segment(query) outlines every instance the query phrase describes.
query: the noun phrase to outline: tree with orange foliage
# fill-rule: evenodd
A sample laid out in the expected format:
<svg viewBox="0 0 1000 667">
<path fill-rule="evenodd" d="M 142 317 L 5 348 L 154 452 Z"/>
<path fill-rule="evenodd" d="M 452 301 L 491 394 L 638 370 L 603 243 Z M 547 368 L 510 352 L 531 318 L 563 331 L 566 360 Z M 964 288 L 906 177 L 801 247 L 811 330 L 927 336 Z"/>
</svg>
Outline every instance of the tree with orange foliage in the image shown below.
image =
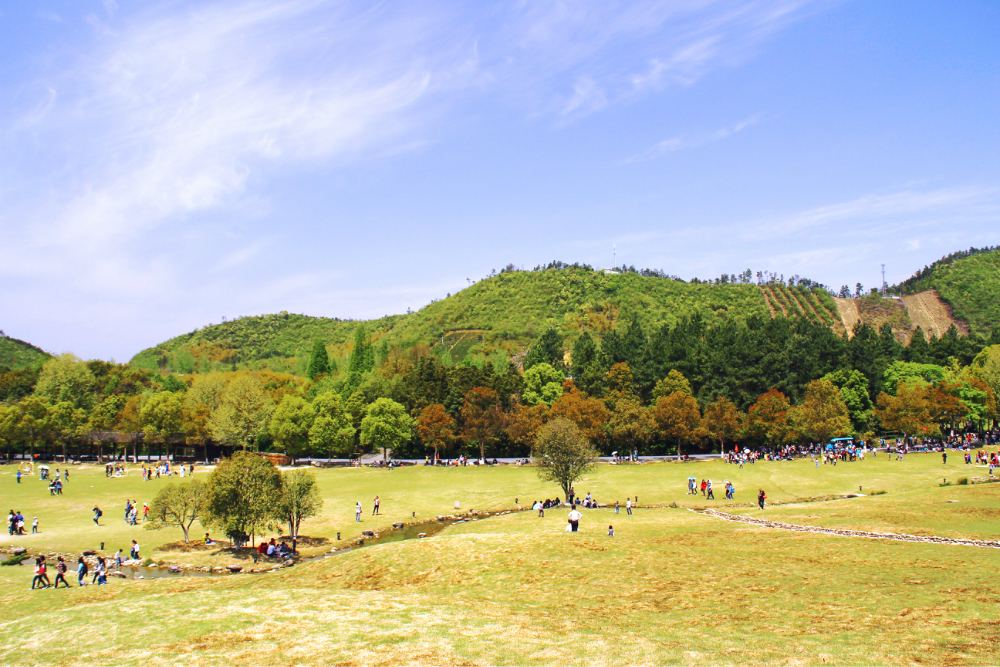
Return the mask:
<svg viewBox="0 0 1000 667">
<path fill-rule="evenodd" d="M 790 403 L 787 397 L 781 392 L 773 388 L 758 398 L 748 411 L 745 427 L 748 436 L 759 438 L 764 438 L 768 441 L 778 443 L 782 442 L 787 434 L 787 420 Z"/>
<path fill-rule="evenodd" d="M 656 432 L 656 424 L 651 415 L 649 410 L 637 400 L 620 399 L 616 401 L 609 420 L 606 426 L 607 433 L 611 440 L 618 444 L 626 447 L 630 450 L 638 449 L 638 446 L 649 442 Z"/>
<path fill-rule="evenodd" d="M 676 391 L 666 396 L 660 396 L 651 410 L 652 417 L 661 436 L 669 440 L 675 440 L 677 444 L 677 455 L 679 460 L 682 454 L 681 449 L 682 444 L 693 444 L 705 438 L 709 434 L 703 425 L 701 411 L 697 401 L 690 395 L 682 391 Z"/>
<path fill-rule="evenodd" d="M 603 401 L 593 398 L 576 388 L 573 379 L 568 379 L 563 384 L 563 394 L 553 404 L 550 411 L 552 417 L 563 417 L 575 423 L 589 441 L 596 443 L 605 440 L 604 426 L 610 418 L 610 413 Z"/>
<path fill-rule="evenodd" d="M 444 406 L 439 404 L 432 404 L 424 407 L 416 421 L 417 431 L 421 440 L 425 445 L 434 449 L 434 463 L 438 461 L 439 450 L 447 448 L 454 438 L 455 421 L 447 412 Z"/>
<path fill-rule="evenodd" d="M 925 388 L 916 383 L 911 384 L 899 382 L 895 397 L 882 391 L 877 399 L 877 407 L 875 411 L 884 429 L 891 431 L 899 431 L 905 436 L 918 433 L 931 434 L 932 428 L 936 430 L 936 426 L 931 418 L 930 408 Z"/>
<path fill-rule="evenodd" d="M 481 461 L 485 459 L 485 447 L 496 439 L 502 431 L 505 417 L 499 402 L 499 397 L 494 390 L 482 387 L 475 387 L 467 392 L 461 410 L 461 415 L 464 432 L 467 442 L 476 442 L 479 448 Z"/>
<path fill-rule="evenodd" d="M 930 420 L 939 426 L 945 424 L 954 425 L 968 411 L 957 395 L 962 386 L 943 382 L 925 388 L 929 415 Z"/>
<path fill-rule="evenodd" d="M 535 405 L 524 405 L 515 401 L 507 415 L 506 419 L 505 430 L 511 442 L 517 445 L 528 448 L 533 447 L 538 432 L 549 419 L 549 407 L 543 403 Z"/>
<path fill-rule="evenodd" d="M 743 417 L 730 399 L 723 397 L 718 397 L 714 402 L 705 407 L 703 418 L 703 424 L 710 437 L 720 442 L 720 453 L 725 454 L 724 447 L 726 442 L 734 441 L 738 436 Z"/>
</svg>

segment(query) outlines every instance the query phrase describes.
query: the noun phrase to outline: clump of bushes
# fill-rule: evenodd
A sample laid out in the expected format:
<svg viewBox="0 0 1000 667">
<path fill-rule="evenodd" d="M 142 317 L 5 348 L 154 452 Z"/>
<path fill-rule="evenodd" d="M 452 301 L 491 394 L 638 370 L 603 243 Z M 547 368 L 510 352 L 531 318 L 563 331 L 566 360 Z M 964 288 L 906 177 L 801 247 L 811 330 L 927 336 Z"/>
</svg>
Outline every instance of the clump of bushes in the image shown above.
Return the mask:
<svg viewBox="0 0 1000 667">
<path fill-rule="evenodd" d="M 26 552 L 21 554 L 16 554 L 12 555 L 8 558 L 0 562 L 0 566 L 13 566 L 20 565 L 20 563 L 30 557 Z"/>
<path fill-rule="evenodd" d="M 967 485 L 971 482 L 969 482 L 969 478 L 965 477 L 961 477 L 957 479 L 956 484 L 959 485 Z"/>
<path fill-rule="evenodd" d="M 881 495 L 885 494 L 888 492 L 885 490 L 871 490 L 868 495 L 870 496 Z"/>
</svg>

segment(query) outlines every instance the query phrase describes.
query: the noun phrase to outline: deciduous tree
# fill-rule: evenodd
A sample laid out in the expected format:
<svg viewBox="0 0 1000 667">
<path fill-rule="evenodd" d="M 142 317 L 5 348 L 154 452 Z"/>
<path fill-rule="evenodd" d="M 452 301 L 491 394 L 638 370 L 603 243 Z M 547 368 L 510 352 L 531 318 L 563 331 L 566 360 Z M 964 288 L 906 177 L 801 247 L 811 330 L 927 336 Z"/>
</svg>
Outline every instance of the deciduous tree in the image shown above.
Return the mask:
<svg viewBox="0 0 1000 667">
<path fill-rule="evenodd" d="M 565 418 L 555 418 L 545 425 L 538 431 L 532 454 L 533 458 L 537 465 L 539 477 L 543 480 L 557 483 L 562 490 L 564 497 L 568 497 L 571 489 L 576 481 L 593 468 L 597 458 L 597 452 L 575 424 Z"/>
<path fill-rule="evenodd" d="M 406 412 L 403 406 L 387 398 L 379 398 L 369 406 L 367 413 L 361 424 L 361 441 L 366 446 L 381 448 L 385 459 L 387 449 L 391 449 L 409 441 L 412 434 L 412 419 Z"/>
<path fill-rule="evenodd" d="M 209 418 L 209 426 L 215 438 L 226 441 L 233 445 L 242 445 L 245 451 L 248 444 L 254 442 L 258 434 L 262 432 L 267 424 L 274 409 L 273 403 L 260 380 L 255 376 L 248 373 L 241 373 L 228 384 L 220 402 Z"/>
<path fill-rule="evenodd" d="M 95 404 L 95 380 L 92 372 L 81 359 L 70 353 L 65 353 L 51 359 L 45 363 L 39 376 L 35 389 L 36 394 L 45 398 L 52 404 L 63 402 L 69 402 L 76 408 L 90 409 Z"/>
<path fill-rule="evenodd" d="M 433 448 L 434 452 L 434 461 L 436 462 L 439 456 L 439 451 L 448 449 L 455 436 L 455 421 L 447 412 L 442 404 L 429 404 L 422 409 L 416 423 L 418 436 L 425 446 Z"/>
<path fill-rule="evenodd" d="M 145 529 L 154 530 L 176 525 L 182 529 L 185 542 L 189 542 L 189 534 L 190 528 L 194 521 L 202 517 L 206 506 L 208 486 L 200 480 L 194 479 L 179 485 L 171 483 L 161 489 L 155 497 L 150 508 L 150 521 L 145 525 Z"/>
<path fill-rule="evenodd" d="M 661 397 L 668 396 L 673 393 L 678 392 L 688 395 L 694 395 L 689 381 L 684 375 L 675 369 L 669 372 L 667 376 L 657 382 L 653 390 L 653 397 L 654 401 Z"/>
<path fill-rule="evenodd" d="M 725 443 L 735 441 L 740 432 L 742 417 L 735 405 L 728 398 L 719 397 L 704 409 L 703 423 L 710 437 L 718 441 L 720 445 L 720 452 L 725 455 Z"/>
<path fill-rule="evenodd" d="M 525 386 L 522 396 L 525 403 L 532 405 L 543 403 L 550 406 L 562 394 L 562 383 L 565 378 L 564 375 L 547 363 L 538 363 L 528 369 L 524 375 L 524 382 Z"/>
<path fill-rule="evenodd" d="M 603 401 L 589 396 L 584 392 L 577 389 L 573 380 L 566 380 L 563 385 L 563 394 L 553 403 L 550 413 L 553 417 L 562 417 L 568 419 L 577 425 L 589 441 L 593 443 L 598 443 L 606 439 L 606 434 L 604 428 L 610 417 L 610 413 Z"/>
<path fill-rule="evenodd" d="M 313 402 L 315 417 L 309 432 L 309 441 L 312 448 L 329 456 L 347 456 L 352 454 L 356 430 L 353 420 L 353 416 L 345 409 L 343 401 L 340 395 L 331 391 L 318 395 Z"/>
<path fill-rule="evenodd" d="M 745 425 L 747 434 L 751 437 L 762 438 L 774 443 L 782 443 L 785 437 L 787 426 L 787 414 L 791 404 L 783 393 L 773 388 L 759 397 L 749 409 Z"/>
<path fill-rule="evenodd" d="M 231 458 L 223 460 L 209 476 L 205 514 L 205 520 L 221 529 L 232 538 L 246 535 L 253 537 L 273 528 L 282 517 L 280 504 L 283 493 L 283 482 L 281 474 L 266 458 L 250 452 L 238 451 Z"/>
<path fill-rule="evenodd" d="M 820 379 L 808 383 L 802 403 L 798 408 L 801 414 L 804 434 L 817 443 L 827 443 L 833 438 L 847 435 L 853 432 L 848 409 L 841 396 L 841 391 L 832 382 Z"/>
<path fill-rule="evenodd" d="M 461 411 L 462 425 L 466 441 L 470 443 L 475 442 L 478 446 L 481 460 L 485 458 L 485 448 L 494 442 L 502 431 L 505 416 L 499 404 L 499 398 L 496 392 L 491 389 L 480 387 L 472 388 L 466 395 Z"/>
<path fill-rule="evenodd" d="M 308 446 L 310 433 L 315 417 L 313 406 L 300 396 L 290 394 L 285 396 L 272 414 L 268 427 L 268 432 L 276 443 L 283 448 L 291 457 L 296 457 L 304 453 Z"/>
<path fill-rule="evenodd" d="M 279 507 L 280 514 L 289 527 L 290 537 L 298 538 L 301 521 L 318 515 L 323 505 L 323 501 L 320 495 L 315 476 L 308 470 L 299 470 L 287 471 L 283 473 L 283 490 Z"/>
<path fill-rule="evenodd" d="M 676 391 L 667 396 L 660 396 L 651 410 L 652 416 L 659 432 L 666 439 L 676 441 L 678 459 L 682 455 L 681 446 L 696 443 L 708 435 L 702 424 L 702 420 L 700 408 L 696 400 L 688 394 L 681 391 Z"/>
</svg>

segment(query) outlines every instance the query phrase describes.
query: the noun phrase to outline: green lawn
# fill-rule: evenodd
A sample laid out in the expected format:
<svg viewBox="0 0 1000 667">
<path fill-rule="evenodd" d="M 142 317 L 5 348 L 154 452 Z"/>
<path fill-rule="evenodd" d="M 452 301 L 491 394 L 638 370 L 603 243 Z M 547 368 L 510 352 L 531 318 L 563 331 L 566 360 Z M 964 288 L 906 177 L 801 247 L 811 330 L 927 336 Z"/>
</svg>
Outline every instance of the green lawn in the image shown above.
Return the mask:
<svg viewBox="0 0 1000 667">
<path fill-rule="evenodd" d="M 29 567 L 0 567 L 0 603 L 7 609 L 0 626 L 5 664 L 127 665 L 218 664 L 692 664 L 995 664 L 999 640 L 1000 550 L 867 540 L 782 531 L 723 521 L 678 508 L 658 507 L 615 516 L 611 509 L 585 511 L 581 534 L 564 533 L 565 511 L 503 515 L 454 526 L 431 538 L 373 546 L 270 574 L 112 582 L 108 587 L 29 592 Z M 638 494 L 642 505 L 727 506 L 685 496 L 687 475 L 735 480 L 740 502 L 753 502 L 759 485 L 777 502 L 879 487 L 886 495 L 771 507 L 765 512 L 731 506 L 780 521 L 996 539 L 1000 484 L 939 487 L 941 479 L 968 470 L 961 462 L 942 467 L 939 455 L 912 455 L 901 463 L 884 459 L 816 468 L 808 462 L 762 463 L 740 469 L 719 462 L 600 467 L 576 488 L 609 502 Z M 396 520 L 451 512 L 457 499 L 464 509 L 495 509 L 556 494 L 554 487 L 541 485 L 530 468 L 471 469 L 318 470 L 325 505 L 323 516 L 303 525 L 310 535 L 352 537 L 364 527 L 385 526 Z M 31 479 L 16 487 L 7 471 L 0 478 L 7 504 L 44 518 L 42 535 L 16 539 L 33 548 L 76 549 L 93 544 L 98 535 L 152 545 L 175 540 L 179 535 L 125 527 L 118 511 L 126 496 L 146 501 L 163 481 L 106 480 L 101 471 L 78 470 L 62 499 L 49 499 L 43 483 Z M 361 499 L 368 514 L 375 493 L 383 499 L 384 518 L 355 524 L 352 504 Z M 108 505 L 105 528 L 94 528 L 88 510 L 95 501 Z M 203 552 L 168 557 L 205 559 Z M 616 537 L 606 537 L 607 524 L 615 525 Z"/>
</svg>

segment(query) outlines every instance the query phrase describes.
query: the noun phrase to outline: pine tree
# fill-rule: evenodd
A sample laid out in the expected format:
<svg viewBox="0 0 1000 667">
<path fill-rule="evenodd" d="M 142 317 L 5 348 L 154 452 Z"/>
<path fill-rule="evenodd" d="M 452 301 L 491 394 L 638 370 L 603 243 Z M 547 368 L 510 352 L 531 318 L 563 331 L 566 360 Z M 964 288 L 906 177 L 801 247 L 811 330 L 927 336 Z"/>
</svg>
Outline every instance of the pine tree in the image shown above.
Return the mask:
<svg viewBox="0 0 1000 667">
<path fill-rule="evenodd" d="M 917 363 L 930 363 L 930 355 L 929 344 L 922 329 L 918 324 L 913 333 L 909 345 L 904 351 L 903 357 L 905 361 Z"/>
<path fill-rule="evenodd" d="M 571 375 L 576 378 L 582 377 L 583 373 L 587 366 L 597 359 L 597 347 L 593 339 L 588 332 L 584 332 L 577 340 L 574 344 L 571 357 Z"/>
<path fill-rule="evenodd" d="M 325 342 L 317 338 L 314 342 L 307 370 L 307 377 L 311 380 L 315 380 L 318 376 L 329 374 L 330 370 L 329 356 L 327 352 Z"/>
<path fill-rule="evenodd" d="M 374 349 L 370 341 L 367 329 L 363 326 L 358 326 L 355 332 L 354 348 L 349 361 L 349 373 L 365 374 L 375 367 Z"/>
</svg>

